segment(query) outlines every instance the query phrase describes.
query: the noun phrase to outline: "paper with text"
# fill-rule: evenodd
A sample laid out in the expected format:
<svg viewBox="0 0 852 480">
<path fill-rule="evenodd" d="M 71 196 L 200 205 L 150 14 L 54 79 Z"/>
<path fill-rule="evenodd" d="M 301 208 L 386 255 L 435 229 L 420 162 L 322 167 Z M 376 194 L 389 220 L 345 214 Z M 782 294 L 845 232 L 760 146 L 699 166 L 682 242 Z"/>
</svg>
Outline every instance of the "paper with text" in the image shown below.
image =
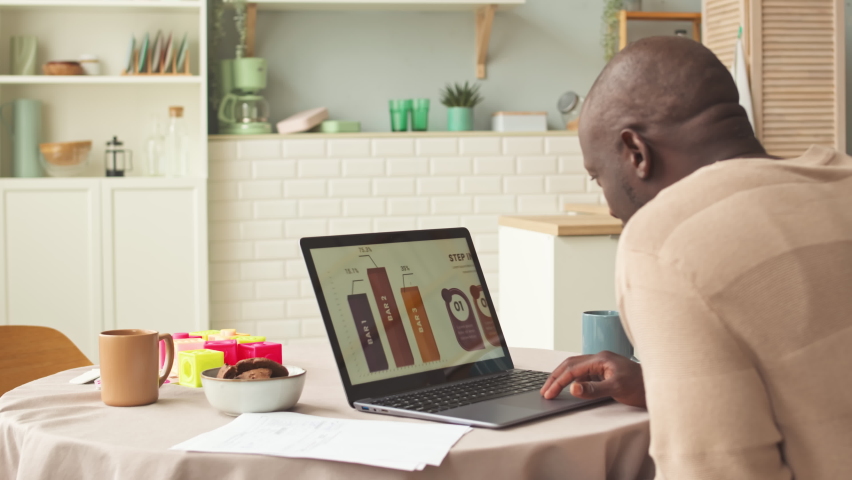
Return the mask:
<svg viewBox="0 0 852 480">
<path fill-rule="evenodd" d="M 384 421 L 349 420 L 326 418 L 287 412 L 243 414 L 227 425 L 195 437 L 172 447 L 173 450 L 201 452 L 255 454 L 298 458 L 306 458 L 362 464 L 409 471 L 422 470 L 427 465 L 439 466 L 453 445 L 472 428 L 465 426 Z"/>
</svg>

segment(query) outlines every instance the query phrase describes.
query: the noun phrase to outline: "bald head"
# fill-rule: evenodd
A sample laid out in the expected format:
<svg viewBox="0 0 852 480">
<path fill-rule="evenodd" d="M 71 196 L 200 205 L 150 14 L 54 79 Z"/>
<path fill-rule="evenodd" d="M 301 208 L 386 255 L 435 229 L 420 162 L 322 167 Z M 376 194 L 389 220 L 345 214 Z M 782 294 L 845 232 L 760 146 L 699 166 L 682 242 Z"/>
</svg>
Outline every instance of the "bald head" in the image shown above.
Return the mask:
<svg viewBox="0 0 852 480">
<path fill-rule="evenodd" d="M 580 136 L 587 169 L 600 182 L 613 213 L 625 221 L 661 190 L 706 165 L 722 160 L 739 157 L 765 155 L 765 151 L 755 137 L 745 111 L 739 104 L 738 91 L 730 73 L 712 52 L 698 42 L 681 37 L 652 37 L 635 42 L 616 55 L 599 76 L 586 99 L 581 117 Z"/>
</svg>

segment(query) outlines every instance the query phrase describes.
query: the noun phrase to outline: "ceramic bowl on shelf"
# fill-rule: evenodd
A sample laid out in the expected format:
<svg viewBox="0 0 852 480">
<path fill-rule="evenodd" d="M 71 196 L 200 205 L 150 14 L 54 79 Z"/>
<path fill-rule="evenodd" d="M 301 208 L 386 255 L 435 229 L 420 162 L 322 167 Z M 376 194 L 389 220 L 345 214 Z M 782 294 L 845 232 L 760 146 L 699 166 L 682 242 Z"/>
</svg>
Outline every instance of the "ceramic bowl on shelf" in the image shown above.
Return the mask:
<svg viewBox="0 0 852 480">
<path fill-rule="evenodd" d="M 78 141 L 74 142 L 43 143 L 38 146 L 41 153 L 40 158 L 42 166 L 48 174 L 53 177 L 65 177 L 78 175 L 85 171 L 88 166 L 92 143 L 91 141 Z"/>
<path fill-rule="evenodd" d="M 201 379 L 205 395 L 212 406 L 226 414 L 235 416 L 245 413 L 256 413 L 286 410 L 295 406 L 299 399 L 305 383 L 306 371 L 298 366 L 284 365 L 289 372 L 289 376 L 264 379 L 222 379 L 216 378 L 219 368 L 209 369 L 202 372 Z"/>
<path fill-rule="evenodd" d="M 42 68 L 45 75 L 81 75 L 85 74 L 85 70 L 79 62 L 75 61 L 51 61 L 44 64 Z"/>
</svg>

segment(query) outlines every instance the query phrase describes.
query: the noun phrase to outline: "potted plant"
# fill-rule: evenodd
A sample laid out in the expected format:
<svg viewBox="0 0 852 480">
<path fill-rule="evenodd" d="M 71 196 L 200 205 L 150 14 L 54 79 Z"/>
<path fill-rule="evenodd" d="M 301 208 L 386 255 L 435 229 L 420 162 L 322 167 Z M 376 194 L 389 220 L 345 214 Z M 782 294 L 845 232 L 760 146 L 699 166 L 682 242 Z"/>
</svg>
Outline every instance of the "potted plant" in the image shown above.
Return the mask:
<svg viewBox="0 0 852 480">
<path fill-rule="evenodd" d="M 482 102 L 483 98 L 479 93 L 480 85 L 469 85 L 469 82 L 465 82 L 464 85 L 457 83 L 453 85 L 448 85 L 441 92 L 441 103 L 448 108 L 448 121 L 447 123 L 449 131 L 469 131 L 473 129 L 473 107 Z"/>
</svg>

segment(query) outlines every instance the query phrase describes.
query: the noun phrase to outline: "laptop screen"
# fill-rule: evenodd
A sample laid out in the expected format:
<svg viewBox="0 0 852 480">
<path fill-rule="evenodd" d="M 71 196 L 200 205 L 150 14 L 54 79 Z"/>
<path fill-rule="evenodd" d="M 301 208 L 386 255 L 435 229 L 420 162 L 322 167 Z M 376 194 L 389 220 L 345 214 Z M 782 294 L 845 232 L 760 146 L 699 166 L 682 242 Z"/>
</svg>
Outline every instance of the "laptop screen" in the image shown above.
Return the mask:
<svg viewBox="0 0 852 480">
<path fill-rule="evenodd" d="M 496 326 L 482 288 L 483 282 L 479 276 L 465 238 L 442 239 L 309 249 L 351 385 L 361 384 L 503 357 L 504 353 Z"/>
</svg>

